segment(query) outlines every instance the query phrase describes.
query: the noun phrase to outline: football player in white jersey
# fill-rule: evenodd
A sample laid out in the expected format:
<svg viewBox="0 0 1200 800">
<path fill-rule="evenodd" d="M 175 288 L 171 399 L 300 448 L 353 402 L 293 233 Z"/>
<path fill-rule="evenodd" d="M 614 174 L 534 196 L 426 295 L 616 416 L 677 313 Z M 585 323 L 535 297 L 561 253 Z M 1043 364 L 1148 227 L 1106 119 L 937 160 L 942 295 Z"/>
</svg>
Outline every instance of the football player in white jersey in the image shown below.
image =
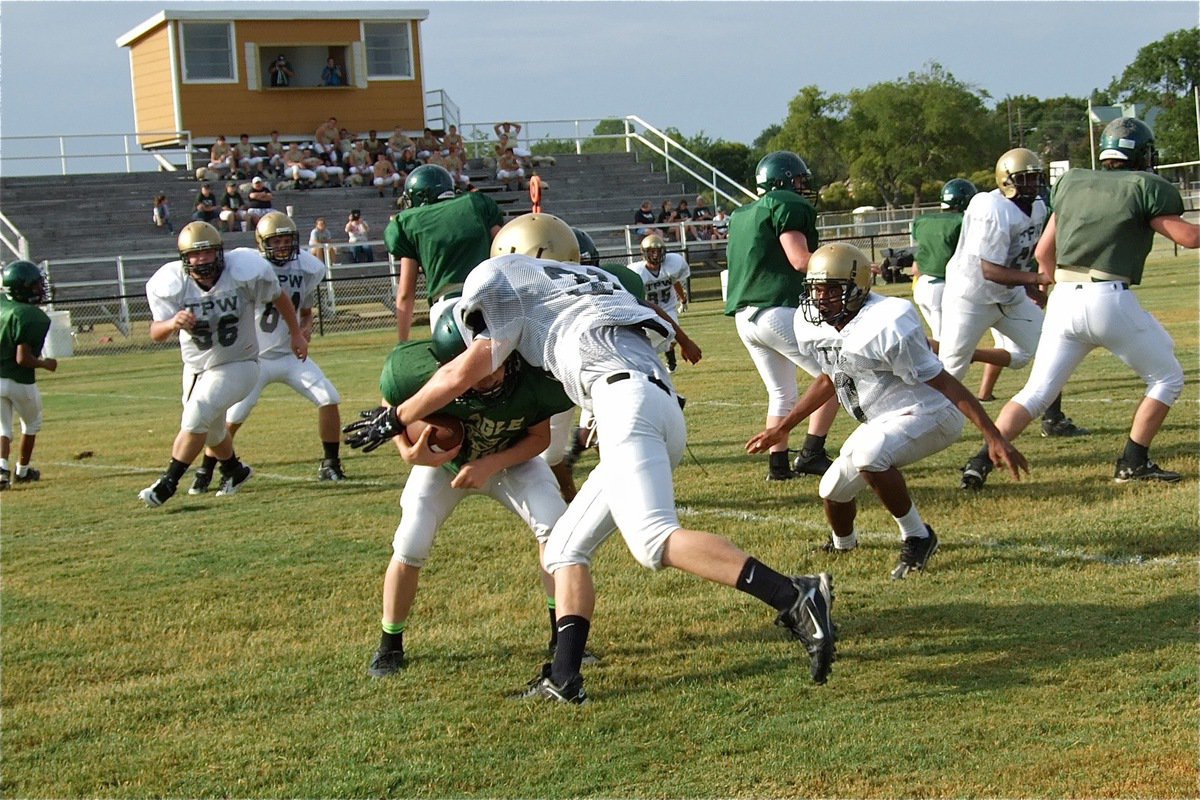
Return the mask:
<svg viewBox="0 0 1200 800">
<path fill-rule="evenodd" d="M 345 479 L 339 455 L 341 425 L 339 406 L 340 395 L 318 365 L 311 360 L 298 358 L 291 350 L 288 329 L 280 324 L 280 312 L 271 302 L 257 309 L 257 333 L 259 348 L 259 377 L 250 392 L 226 412 L 226 427 L 232 438 L 246 421 L 266 386 L 272 383 L 284 383 L 317 406 L 318 427 L 323 453 L 318 469 L 318 479 L 322 481 L 340 481 Z M 313 325 L 313 308 L 319 286 L 326 273 L 325 265 L 312 254 L 300 250 L 298 229 L 293 220 L 282 212 L 274 211 L 261 218 L 256 227 L 257 252 L 272 264 L 280 287 L 297 310 L 301 328 L 306 339 L 310 341 Z M 209 489 L 217 460 L 216 453 L 208 449 L 188 494 L 202 494 Z M 230 253 L 253 252 L 246 248 L 239 248 Z"/>
<path fill-rule="evenodd" d="M 644 284 L 646 301 L 662 308 L 674 321 L 678 322 L 680 307 L 686 307 L 688 300 L 686 283 L 690 275 L 690 266 L 680 253 L 667 253 L 664 240 L 656 233 L 643 238 L 640 247 L 644 259 L 630 264 L 629 268 L 641 277 Z M 666 361 L 669 372 L 675 372 L 677 365 L 675 346 L 672 342 L 666 350 Z"/>
<path fill-rule="evenodd" d="M 764 452 L 835 395 L 843 407 L 862 424 L 846 439 L 837 458 L 821 480 L 819 490 L 832 531 L 827 550 L 846 551 L 856 546 L 856 495 L 869 485 L 896 521 L 902 536 L 900 560 L 890 575 L 900 580 L 913 570 L 921 571 L 938 546 L 937 535 L 921 518 L 898 468 L 940 451 L 957 441 L 966 415 L 982 432 L 993 460 L 1008 467 L 1016 479 L 1028 466 L 1025 459 L 999 432 L 977 399 L 946 371 L 929 346 L 915 307 L 906 300 L 871 294 L 871 261 L 860 249 L 845 243 L 831 243 L 818 248 L 810 259 L 796 327 L 799 348 L 806 369 L 821 374 L 780 424 L 760 432 L 747 443 L 747 452 Z"/>
<path fill-rule="evenodd" d="M 1005 337 L 1010 359 L 1006 365 L 1019 370 L 1032 360 L 1041 331 L 1046 297 L 1033 253 L 1049 214 L 1043 198 L 1045 179 L 1041 158 L 1026 148 L 1015 148 L 1004 153 L 997 161 L 995 175 L 998 189 L 973 195 L 965 212 L 957 248 L 946 267 L 939 356 L 948 373 L 959 381 L 965 376 L 974 351 L 984 331 L 991 327 Z M 1044 435 L 1068 436 L 1086 433 L 1064 417 L 1059 397 L 1045 415 L 1051 423 Z M 960 488 L 978 490 L 986 477 L 984 462 L 972 458 L 963 470 Z"/>
<path fill-rule="evenodd" d="M 145 285 L 152 317 L 150 337 L 160 343 L 178 331 L 183 362 L 183 410 L 181 428 L 175 440 L 166 472 L 153 484 L 140 492 L 138 497 L 150 507 L 160 506 L 177 492 L 178 483 L 195 457 L 207 446 L 216 454 L 224 481 L 217 495 L 232 495 L 254 472 L 236 457 L 230 435 L 224 426 L 226 410 L 250 391 L 259 375 L 255 307 L 272 302 L 287 326 L 291 352 L 300 360 L 307 357 L 307 345 L 292 301 L 281 289 L 269 263 L 253 251 L 243 250 L 225 254 L 219 232 L 209 223 L 195 221 L 183 227 L 177 240 L 180 259 L 163 265 Z"/>
<path fill-rule="evenodd" d="M 476 267 L 466 279 L 463 296 L 455 310 L 462 332 L 471 339 L 465 352 L 441 367 L 416 395 L 378 418 L 379 435 L 390 439 L 407 424 L 436 410 L 497 368 L 514 350 L 532 365 L 546 370 L 561 383 L 571 400 L 596 415 L 601 460 L 552 530 L 545 549 L 544 566 L 555 578 L 558 642 L 554 658 L 530 684 L 524 696 L 578 704 L 587 701 L 580 669 L 596 601 L 589 565 L 596 548 L 617 528 L 638 562 L 650 569 L 673 567 L 746 592 L 779 610 L 776 622 L 805 644 L 813 680 L 823 684 L 833 666 L 835 629 L 831 618 L 832 580 L 828 574 L 788 577 L 766 566 L 720 536 L 681 527 L 676 513 L 671 473 L 686 447 L 686 425 L 677 397 L 651 338 L 671 338 L 673 332 L 655 311 L 622 288 L 611 274 L 579 264 L 578 243 L 567 224 L 549 214 L 530 215 L 509 222 L 493 240 L 493 257 Z M 699 349 L 686 337 L 680 341 L 682 357 L 693 363 L 700 359 Z"/>
</svg>

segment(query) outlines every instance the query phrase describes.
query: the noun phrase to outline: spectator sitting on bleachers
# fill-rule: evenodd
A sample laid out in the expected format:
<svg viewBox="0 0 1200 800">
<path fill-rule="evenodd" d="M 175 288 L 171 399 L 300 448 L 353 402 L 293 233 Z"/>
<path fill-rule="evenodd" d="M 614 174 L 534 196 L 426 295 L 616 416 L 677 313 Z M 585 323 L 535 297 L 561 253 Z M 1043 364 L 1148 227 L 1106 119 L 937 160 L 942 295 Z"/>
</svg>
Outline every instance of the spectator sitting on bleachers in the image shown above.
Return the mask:
<svg viewBox="0 0 1200 800">
<path fill-rule="evenodd" d="M 285 176 L 289 179 L 300 189 L 311 188 L 317 177 L 316 170 L 307 163 L 305 152 L 301 150 L 297 144 L 292 142 L 283 156 Z"/>
<path fill-rule="evenodd" d="M 397 125 L 392 136 L 387 140 L 386 151 L 389 158 L 393 163 L 397 163 L 403 150 L 410 147 L 415 149 L 415 144 L 409 136 L 405 133 L 400 125 Z"/>
<path fill-rule="evenodd" d="M 457 187 L 462 189 L 470 182 L 465 172 L 466 160 L 459 145 L 455 144 L 448 145 L 446 154 L 442 158 L 442 164 L 450 173 L 454 179 Z"/>
<path fill-rule="evenodd" d="M 518 123 L 507 121 L 503 121 L 495 124 L 493 129 L 498 138 L 502 138 L 506 139 L 517 136 L 522 131 L 522 126 Z"/>
<path fill-rule="evenodd" d="M 661 209 L 657 217 L 657 221 L 663 238 L 668 241 L 678 241 L 678 227 L 672 223 L 677 223 L 679 219 L 677 209 L 670 200 L 664 200 L 661 206 Z"/>
<path fill-rule="evenodd" d="M 153 214 L 152 219 L 157 228 L 161 228 L 165 227 L 169 234 L 174 234 L 174 229 L 170 217 L 170 210 L 168 201 L 166 195 L 160 193 L 154 197 Z"/>
<path fill-rule="evenodd" d="M 497 180 L 503 183 L 506 189 L 511 190 L 521 189 L 521 183 L 526 174 L 510 146 L 499 159 L 496 174 Z"/>
<path fill-rule="evenodd" d="M 280 141 L 280 135 L 278 130 L 271 130 L 270 139 L 265 147 L 265 153 L 267 161 L 267 167 L 273 173 L 276 178 L 282 177 L 284 169 L 284 160 L 283 156 L 287 149 L 286 145 Z"/>
<path fill-rule="evenodd" d="M 640 207 L 635 211 L 633 221 L 636 226 L 635 233 L 638 237 L 643 238 L 655 231 L 652 227 L 656 220 L 652 208 L 651 200 L 644 200 Z"/>
<path fill-rule="evenodd" d="M 712 238 L 722 240 L 727 238 L 729 223 L 729 218 L 723 208 L 718 207 L 716 212 L 713 217 L 712 233 Z"/>
<path fill-rule="evenodd" d="M 332 244 L 332 233 L 328 230 L 326 221 L 324 217 L 317 217 L 309 238 L 310 253 L 324 263 L 331 264 L 337 264 L 337 249 Z"/>
<path fill-rule="evenodd" d="M 306 145 L 302 148 L 303 158 L 302 164 L 316 175 L 314 186 L 322 186 L 326 185 L 327 164 L 324 158 L 314 152 L 314 148 Z"/>
<path fill-rule="evenodd" d="M 219 176 L 223 176 L 231 172 L 236 167 L 231 158 L 231 150 L 223 135 L 219 135 L 210 150 L 210 159 L 207 168 L 211 173 L 215 173 Z"/>
<path fill-rule="evenodd" d="M 236 159 L 238 174 L 242 177 L 249 178 L 260 172 L 263 157 L 256 154 L 256 150 L 251 142 L 248 134 L 242 133 L 239 138 L 239 142 L 234 146 L 232 155 Z"/>
<path fill-rule="evenodd" d="M 692 212 L 692 219 L 694 223 L 706 223 L 711 221 L 712 217 L 712 212 L 704 195 L 699 195 L 696 200 L 696 204 Z M 708 224 L 698 224 L 691 229 L 696 239 L 704 241 L 712 239 L 712 227 Z"/>
<path fill-rule="evenodd" d="M 194 208 L 193 219 L 214 224 L 219 220 L 219 211 L 218 200 L 213 193 L 210 185 L 206 182 L 202 184 L 194 202 Z"/>
<path fill-rule="evenodd" d="M 339 131 L 339 141 L 338 145 L 339 155 L 338 163 L 345 168 L 347 165 L 347 159 L 354 146 L 355 139 L 347 129 L 343 127 Z"/>
<path fill-rule="evenodd" d="M 371 182 L 373 178 L 373 165 L 365 146 L 365 141 L 355 140 L 352 149 L 347 157 L 348 170 L 350 174 L 349 183 L 356 186 Z"/>
<path fill-rule="evenodd" d="M 444 149 L 448 150 L 453 146 L 457 146 L 461 153 L 465 153 L 465 147 L 463 138 L 458 132 L 456 125 L 452 124 L 448 126 L 448 131 L 442 141 Z"/>
<path fill-rule="evenodd" d="M 260 175 L 252 179 L 248 197 L 246 212 L 246 230 L 256 229 L 259 219 L 272 211 L 273 195 L 271 188 Z"/>
<path fill-rule="evenodd" d="M 416 141 L 417 152 L 416 154 L 418 159 L 427 163 L 431 155 L 435 152 L 440 152 L 442 146 L 440 141 L 434 134 L 431 128 L 425 127 L 422 136 Z"/>
<path fill-rule="evenodd" d="M 365 143 L 366 148 L 371 159 L 371 163 L 373 163 L 380 152 L 386 152 L 386 143 L 378 138 L 376 130 L 369 130 Z"/>
<path fill-rule="evenodd" d="M 692 217 L 688 202 L 685 198 L 681 198 L 676 207 L 676 222 L 687 223 L 691 221 Z M 685 236 L 690 239 L 696 238 L 693 230 L 685 224 L 682 229 Z M 677 227 L 677 234 L 679 230 Z"/>
<path fill-rule="evenodd" d="M 377 156 L 373 169 L 373 184 L 377 189 L 380 197 L 384 196 L 385 186 L 390 186 L 394 197 L 398 192 L 398 188 L 401 183 L 401 178 L 395 167 L 383 152 Z"/>
<path fill-rule="evenodd" d="M 225 191 L 220 200 L 220 208 L 219 219 L 221 224 L 217 227 L 230 232 L 240 230 L 244 231 L 248 230 L 246 223 L 246 202 L 238 190 L 236 182 L 230 181 L 225 184 Z"/>
<path fill-rule="evenodd" d="M 314 133 L 314 151 L 325 159 L 328 164 L 337 164 L 339 152 L 337 146 L 340 141 L 340 131 L 336 118 L 331 116 L 328 120 L 319 126 Z"/>
<path fill-rule="evenodd" d="M 394 165 L 404 179 L 410 173 L 421 165 L 415 154 L 415 147 L 408 147 L 403 149 L 400 158 Z"/>
</svg>

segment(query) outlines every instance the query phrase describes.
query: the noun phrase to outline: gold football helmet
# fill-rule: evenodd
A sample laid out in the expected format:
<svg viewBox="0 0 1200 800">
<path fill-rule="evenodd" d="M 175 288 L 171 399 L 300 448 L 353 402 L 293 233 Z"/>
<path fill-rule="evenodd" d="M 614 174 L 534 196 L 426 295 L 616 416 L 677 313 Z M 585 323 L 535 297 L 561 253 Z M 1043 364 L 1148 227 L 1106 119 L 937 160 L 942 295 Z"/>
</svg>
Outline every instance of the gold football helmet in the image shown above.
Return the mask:
<svg viewBox="0 0 1200 800">
<path fill-rule="evenodd" d="M 660 266 L 664 261 L 666 252 L 664 239 L 660 236 L 655 234 L 650 234 L 643 238 L 640 245 L 641 251 L 646 262 L 651 265 L 656 266 Z"/>
<path fill-rule="evenodd" d="M 177 247 L 185 274 L 197 281 L 210 287 L 216 283 L 224 269 L 224 253 L 222 240 L 219 231 L 212 225 L 203 221 L 192 221 L 182 228 L 177 239 Z M 196 255 L 210 250 L 215 252 L 215 259 L 197 263 Z"/>
<path fill-rule="evenodd" d="M 1031 199 L 1037 197 L 1045 186 L 1044 168 L 1040 156 L 1026 148 L 1014 148 L 1004 153 L 995 164 L 995 179 L 997 186 L 1006 198 L 1013 199 L 1019 196 Z"/>
<path fill-rule="evenodd" d="M 539 258 L 580 264 L 580 250 L 577 238 L 571 228 L 562 220 L 554 215 L 543 213 L 528 213 L 513 219 L 500 229 L 493 241 L 491 253 L 493 257 L 517 253 Z"/>
<path fill-rule="evenodd" d="M 261 218 L 256 225 L 255 236 L 259 250 L 263 257 L 277 266 L 283 266 L 299 256 L 299 235 L 297 227 L 289 216 L 279 211 L 272 211 Z"/>
<path fill-rule="evenodd" d="M 806 320 L 814 324 L 824 322 L 835 325 L 848 321 L 859 311 L 868 298 L 873 278 L 870 258 L 858 248 L 848 243 L 837 242 L 821 246 L 811 255 L 807 268 L 804 293 L 801 297 L 801 303 Z M 830 286 L 841 287 L 841 294 L 833 294 L 824 288 Z"/>
</svg>

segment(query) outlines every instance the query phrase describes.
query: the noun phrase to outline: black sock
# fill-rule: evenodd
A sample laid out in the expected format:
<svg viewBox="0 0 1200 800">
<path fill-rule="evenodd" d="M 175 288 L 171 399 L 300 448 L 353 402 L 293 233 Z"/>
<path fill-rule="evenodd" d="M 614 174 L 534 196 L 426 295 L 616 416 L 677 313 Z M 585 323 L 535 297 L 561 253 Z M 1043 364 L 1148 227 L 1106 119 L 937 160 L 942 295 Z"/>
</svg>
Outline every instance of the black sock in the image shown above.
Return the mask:
<svg viewBox="0 0 1200 800">
<path fill-rule="evenodd" d="M 751 556 L 744 564 L 736 584 L 737 589 L 753 596 L 780 611 L 788 610 L 795 602 L 798 592 L 789 578 L 771 569 Z"/>
<path fill-rule="evenodd" d="M 557 627 L 558 641 L 551 670 L 551 679 L 557 686 L 562 686 L 579 672 L 590 628 L 590 621 L 580 616 L 569 615 L 559 619 Z"/>
<path fill-rule="evenodd" d="M 214 456 L 210 455 L 206 453 L 203 457 L 199 470 L 212 474 L 215 470 L 216 464 L 218 463 L 218 459 Z"/>
<path fill-rule="evenodd" d="M 228 459 L 220 460 L 219 467 L 221 474 L 226 477 L 232 477 L 244 468 L 235 452 L 234 451 Z"/>
<path fill-rule="evenodd" d="M 380 643 L 380 649 L 384 651 L 390 651 L 397 650 L 403 653 L 403 630 L 396 633 L 382 632 Z"/>
<path fill-rule="evenodd" d="M 556 647 L 558 638 L 557 621 L 555 602 L 553 598 L 547 598 L 547 608 L 549 617 L 551 634 L 548 648 L 553 649 Z"/>
<path fill-rule="evenodd" d="M 339 441 L 334 441 L 332 442 L 322 442 L 322 445 L 325 459 L 335 461 L 339 459 Z"/>
<path fill-rule="evenodd" d="M 988 464 L 992 464 L 989 453 L 988 447 L 985 444 L 978 452 L 975 457 L 976 459 L 980 459 L 987 462 Z"/>
<path fill-rule="evenodd" d="M 1127 439 L 1121 459 L 1124 463 L 1130 466 L 1139 466 L 1146 463 L 1149 459 L 1148 450 L 1148 446 L 1141 445 L 1135 442 L 1131 439 Z"/>
<path fill-rule="evenodd" d="M 813 454 L 820 453 L 824 451 L 827 436 L 820 436 L 812 434 L 807 434 L 801 452 Z"/>
<path fill-rule="evenodd" d="M 171 459 L 166 470 L 164 477 L 168 478 L 172 483 L 177 484 L 187 471 L 189 464 L 171 457 Z"/>
<path fill-rule="evenodd" d="M 1062 419 L 1065 415 L 1061 409 L 1062 399 L 1061 392 L 1052 402 L 1043 414 L 1043 419 L 1053 422 Z"/>
</svg>

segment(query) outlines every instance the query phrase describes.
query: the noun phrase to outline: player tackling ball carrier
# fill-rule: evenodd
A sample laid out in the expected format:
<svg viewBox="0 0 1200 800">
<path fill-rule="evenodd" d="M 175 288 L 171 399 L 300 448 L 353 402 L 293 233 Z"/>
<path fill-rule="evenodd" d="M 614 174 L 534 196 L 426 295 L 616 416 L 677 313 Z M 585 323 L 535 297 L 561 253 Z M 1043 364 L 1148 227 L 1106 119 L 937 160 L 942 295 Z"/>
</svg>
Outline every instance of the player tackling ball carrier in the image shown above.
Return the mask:
<svg viewBox="0 0 1200 800">
<path fill-rule="evenodd" d="M 554 575 L 559 635 L 554 659 L 532 680 L 523 696 L 577 704 L 587 701 L 580 670 L 596 600 L 589 566 L 595 549 L 617 528 L 634 556 L 646 568 L 674 567 L 748 593 L 779 610 L 776 622 L 805 644 L 813 680 L 823 684 L 833 667 L 835 630 L 830 613 L 834 592 L 830 575 L 787 577 L 759 562 L 722 537 L 681 527 L 676 513 L 671 472 L 685 451 L 686 425 L 675 391 L 657 356 L 651 337 L 671 339 L 673 332 L 656 312 L 636 300 L 607 272 L 579 265 L 578 243 L 569 226 L 549 214 L 519 217 L 500 231 L 493 244 L 493 257 L 471 271 L 455 311 L 462 330 L 470 339 L 466 351 L 439 369 L 417 394 L 376 421 L 379 437 L 391 438 L 407 424 L 439 409 L 492 372 L 515 351 L 531 365 L 547 370 L 562 384 L 569 398 L 596 416 L 601 460 L 552 530 L 545 549 L 544 567 Z M 680 343 L 682 356 L 692 364 L 700 359 L 699 349 L 686 337 Z"/>
</svg>

